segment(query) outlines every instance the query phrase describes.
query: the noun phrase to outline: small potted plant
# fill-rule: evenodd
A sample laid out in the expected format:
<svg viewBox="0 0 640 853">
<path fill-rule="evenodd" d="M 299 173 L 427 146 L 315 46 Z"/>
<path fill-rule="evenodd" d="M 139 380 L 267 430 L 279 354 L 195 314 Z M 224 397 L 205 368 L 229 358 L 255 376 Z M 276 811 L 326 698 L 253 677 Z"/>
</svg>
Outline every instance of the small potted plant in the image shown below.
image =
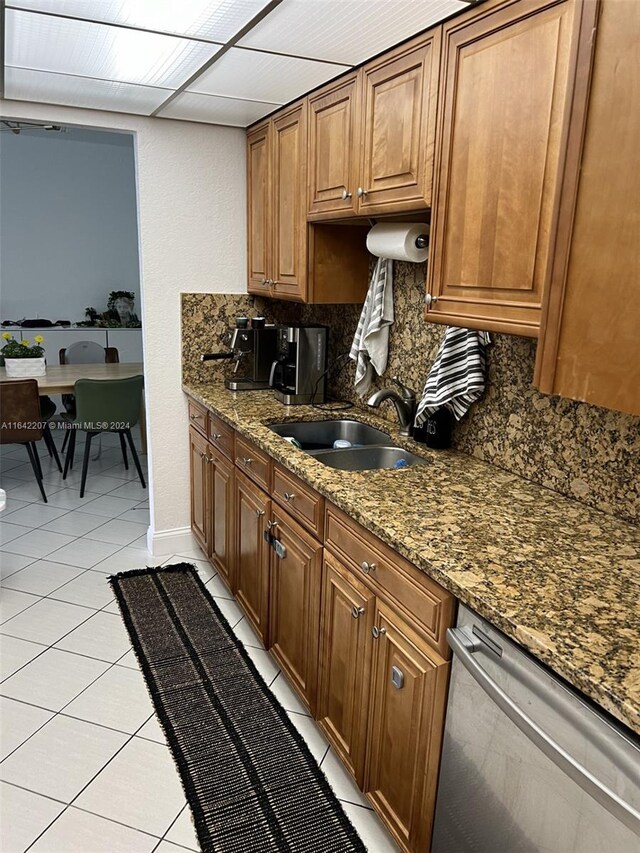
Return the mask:
<svg viewBox="0 0 640 853">
<path fill-rule="evenodd" d="M 4 359 L 7 377 L 14 378 L 31 378 L 46 375 L 45 351 L 42 345 L 44 338 L 39 335 L 34 336 L 34 344 L 27 340 L 18 341 L 8 332 L 3 332 L 2 337 L 6 342 L 0 351 Z"/>
</svg>

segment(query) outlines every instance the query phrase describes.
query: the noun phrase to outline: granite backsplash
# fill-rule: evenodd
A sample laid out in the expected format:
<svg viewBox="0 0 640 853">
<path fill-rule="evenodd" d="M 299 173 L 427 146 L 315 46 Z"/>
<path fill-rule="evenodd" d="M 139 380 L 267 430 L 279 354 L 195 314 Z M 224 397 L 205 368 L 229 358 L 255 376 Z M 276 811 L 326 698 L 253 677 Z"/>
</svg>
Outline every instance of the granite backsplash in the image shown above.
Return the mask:
<svg viewBox="0 0 640 853">
<path fill-rule="evenodd" d="M 537 342 L 526 338 L 495 334 L 488 350 L 488 379 L 485 395 L 454 428 L 453 444 L 454 448 L 613 515 L 636 523 L 640 522 L 640 418 L 557 397 L 544 396 L 531 387 Z M 184 294 L 182 301 L 183 380 L 187 385 L 225 376 L 230 367 L 224 362 L 200 362 L 200 354 L 226 349 L 222 338 L 238 314 L 262 314 L 270 322 L 316 322 L 331 326 L 329 355 L 331 362 L 350 348 L 362 306 L 305 306 L 237 294 Z M 444 329 L 423 319 L 425 266 L 396 262 L 394 274 L 395 323 L 391 330 L 388 368 L 384 377 L 375 381 L 375 387 L 384 387 L 395 374 L 420 393 L 441 340 Z M 354 364 L 342 358 L 330 378 L 329 391 L 333 397 L 360 404 L 353 390 Z M 376 413 L 393 421 L 396 415 L 393 407 L 383 405 Z"/>
</svg>

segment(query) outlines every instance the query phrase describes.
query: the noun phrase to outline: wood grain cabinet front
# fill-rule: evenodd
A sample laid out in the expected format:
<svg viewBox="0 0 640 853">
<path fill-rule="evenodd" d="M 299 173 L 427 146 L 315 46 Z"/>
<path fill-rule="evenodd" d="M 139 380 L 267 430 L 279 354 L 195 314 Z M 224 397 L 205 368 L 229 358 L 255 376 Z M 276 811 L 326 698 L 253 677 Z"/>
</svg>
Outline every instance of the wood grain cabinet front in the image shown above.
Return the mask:
<svg viewBox="0 0 640 853">
<path fill-rule="evenodd" d="M 236 563 L 233 579 L 233 591 L 248 619 L 265 644 L 268 645 L 270 549 L 264 537 L 271 512 L 271 501 L 264 492 L 238 470 L 235 476 L 235 541 Z"/>
<path fill-rule="evenodd" d="M 205 554 L 209 557 L 210 535 L 210 486 L 209 465 L 207 464 L 208 446 L 207 440 L 192 426 L 189 430 L 190 500 L 191 528 L 194 536 Z"/>
<path fill-rule="evenodd" d="M 426 319 L 435 322 L 536 337 L 540 327 L 542 301 L 554 249 L 559 199 L 567 148 L 567 131 L 576 78 L 585 70 L 577 65 L 579 39 L 592 37 L 581 28 L 583 15 L 593 18 L 596 3 L 569 0 L 508 0 L 480 6 L 443 24 L 441 74 L 435 166 L 435 186 L 428 271 Z"/>
<path fill-rule="evenodd" d="M 270 260 L 272 227 L 270 215 L 271 193 L 271 127 L 268 121 L 251 129 L 247 135 L 247 218 L 248 240 L 248 292 L 258 295 L 268 294 L 270 290 Z"/>
<path fill-rule="evenodd" d="M 234 567 L 234 483 L 235 473 L 233 464 L 211 444 L 208 451 L 210 510 L 210 560 L 227 586 L 231 587 Z"/>
<path fill-rule="evenodd" d="M 444 726 L 449 665 L 424 639 L 390 607 L 378 600 L 372 630 L 373 655 L 371 668 L 365 790 L 397 840 L 407 850 L 418 851 L 428 850 L 430 845 L 442 735 Z"/>
</svg>

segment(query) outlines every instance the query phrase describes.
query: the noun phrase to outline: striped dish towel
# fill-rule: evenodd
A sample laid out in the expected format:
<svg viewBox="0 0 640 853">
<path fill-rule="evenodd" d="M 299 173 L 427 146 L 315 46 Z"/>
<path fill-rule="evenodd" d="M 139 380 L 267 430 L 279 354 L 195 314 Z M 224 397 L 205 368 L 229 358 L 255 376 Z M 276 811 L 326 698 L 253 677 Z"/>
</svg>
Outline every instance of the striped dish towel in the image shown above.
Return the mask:
<svg viewBox="0 0 640 853">
<path fill-rule="evenodd" d="M 350 352 L 350 358 L 356 362 L 355 389 L 359 396 L 364 396 L 370 389 L 375 372 L 380 376 L 386 370 L 388 354 L 389 328 L 394 323 L 393 294 L 393 260 L 378 258 Z"/>
<path fill-rule="evenodd" d="M 489 333 L 453 327 L 448 327 L 424 387 L 422 398 L 418 405 L 414 426 L 422 426 L 429 416 L 443 406 L 449 409 L 457 420 L 461 419 L 472 404 L 480 398 L 485 389 L 485 347 L 491 342 Z"/>
</svg>

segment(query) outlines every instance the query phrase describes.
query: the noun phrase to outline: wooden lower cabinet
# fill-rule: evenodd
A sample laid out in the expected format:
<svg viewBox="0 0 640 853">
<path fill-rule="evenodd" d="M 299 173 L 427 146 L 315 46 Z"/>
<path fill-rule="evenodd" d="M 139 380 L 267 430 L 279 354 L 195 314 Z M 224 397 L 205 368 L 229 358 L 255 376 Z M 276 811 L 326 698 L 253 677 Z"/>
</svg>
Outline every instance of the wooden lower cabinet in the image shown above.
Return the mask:
<svg viewBox="0 0 640 853">
<path fill-rule="evenodd" d="M 375 606 L 375 595 L 326 550 L 323 564 L 317 716 L 318 723 L 327 735 L 345 765 L 360 786 L 364 786 L 364 768 L 370 659 L 370 645 Z"/>
<path fill-rule="evenodd" d="M 408 850 L 429 850 L 448 683 L 449 664 L 390 607 L 378 600 L 376 607 L 371 675 L 365 791 L 399 842 Z"/>
<path fill-rule="evenodd" d="M 211 444 L 209 448 L 210 481 L 209 492 L 211 500 L 210 515 L 211 520 L 210 535 L 210 557 L 211 561 L 227 585 L 231 587 L 234 562 L 233 558 L 234 550 L 233 534 L 234 520 L 234 492 L 233 488 L 234 480 L 234 468 L 232 463 L 219 453 L 212 449 Z"/>
<path fill-rule="evenodd" d="M 207 462 L 208 448 L 208 443 L 195 428 L 190 427 L 189 432 L 190 452 L 190 478 L 191 526 L 192 532 L 205 554 L 209 555 L 210 528 L 209 519 L 210 489 L 209 466 Z"/>
<path fill-rule="evenodd" d="M 270 558 L 271 550 L 263 535 L 271 512 L 271 501 L 263 491 L 243 474 L 238 471 L 235 476 L 235 569 L 233 579 L 233 590 L 248 619 L 268 646 L 269 582 Z"/>
<path fill-rule="evenodd" d="M 272 550 L 271 565 L 269 645 L 271 650 L 294 687 L 314 713 L 316 704 L 320 592 L 323 545 L 308 533 L 285 512 L 274 505 L 272 509 L 272 518 L 275 523 L 274 533 L 286 552 L 280 557 Z"/>
</svg>

